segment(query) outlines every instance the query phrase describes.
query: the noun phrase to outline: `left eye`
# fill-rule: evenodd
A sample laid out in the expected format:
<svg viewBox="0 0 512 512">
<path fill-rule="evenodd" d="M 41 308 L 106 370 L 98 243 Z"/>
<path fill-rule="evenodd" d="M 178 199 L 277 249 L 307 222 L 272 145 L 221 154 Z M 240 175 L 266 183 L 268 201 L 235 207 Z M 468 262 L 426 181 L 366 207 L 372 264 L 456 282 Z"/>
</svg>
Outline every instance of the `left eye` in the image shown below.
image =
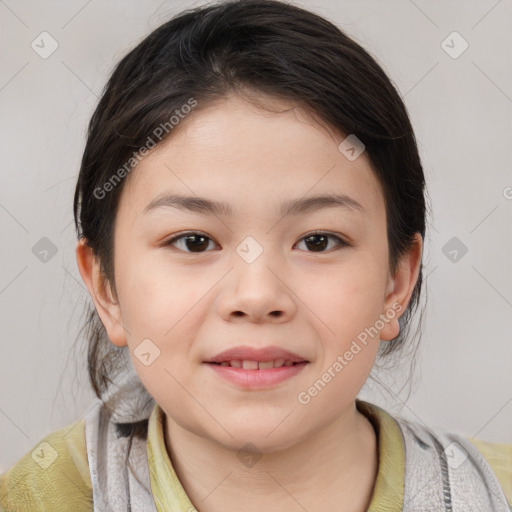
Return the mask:
<svg viewBox="0 0 512 512">
<path fill-rule="evenodd" d="M 320 233 L 311 233 L 302 238 L 301 241 L 304 240 L 306 244 L 311 244 L 309 245 L 315 249 L 308 252 L 325 252 L 324 250 L 326 245 L 329 245 L 328 240 L 331 239 L 337 241 L 336 247 L 345 246 L 349 246 L 349 244 L 339 237 L 328 233 Z"/>
<path fill-rule="evenodd" d="M 195 253 L 205 252 L 209 245 L 209 241 L 214 242 L 211 238 L 204 234 L 199 232 L 190 232 L 188 233 L 182 234 L 167 241 L 164 245 L 176 246 L 178 243 L 183 241 L 187 252 L 197 252 Z M 329 239 L 337 241 L 336 247 L 351 245 L 339 237 L 328 233 L 316 232 L 305 235 L 300 241 L 304 241 L 308 246 L 313 248 L 313 250 L 307 252 L 325 252 L 326 246 L 329 246 Z"/>
</svg>

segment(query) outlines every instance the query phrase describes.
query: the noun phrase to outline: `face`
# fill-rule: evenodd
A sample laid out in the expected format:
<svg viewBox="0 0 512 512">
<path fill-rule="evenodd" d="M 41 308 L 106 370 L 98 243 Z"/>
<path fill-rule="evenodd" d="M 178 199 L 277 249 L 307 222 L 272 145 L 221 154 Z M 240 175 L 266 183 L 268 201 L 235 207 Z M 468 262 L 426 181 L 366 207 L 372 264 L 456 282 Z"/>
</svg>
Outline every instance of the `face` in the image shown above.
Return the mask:
<svg viewBox="0 0 512 512">
<path fill-rule="evenodd" d="M 352 162 L 337 148 L 345 136 L 334 134 L 289 105 L 273 100 L 284 112 L 268 112 L 233 95 L 185 119 L 170 139 L 155 148 L 129 176 L 121 197 L 116 220 L 114 250 L 116 301 L 96 303 L 112 343 L 128 346 L 139 378 L 171 421 L 190 432 L 237 450 L 249 440 L 264 452 L 291 447 L 349 411 L 374 362 L 380 341 L 398 336 L 398 318 L 405 309 L 416 278 L 416 268 L 405 266 L 402 274 L 389 275 L 384 196 L 364 152 Z M 255 360 L 291 360 L 294 353 L 295 364 L 269 370 L 267 362 L 259 370 L 235 368 L 244 358 L 249 369 Z M 220 353 L 240 346 L 257 352 L 234 352 L 218 359 L 235 361 L 233 367 L 210 362 Z M 346 197 L 343 204 L 317 200 L 303 203 L 315 196 Z M 198 198 L 226 204 L 224 210 L 201 207 Z M 167 196 L 190 196 L 196 201 L 171 201 Z"/>
</svg>

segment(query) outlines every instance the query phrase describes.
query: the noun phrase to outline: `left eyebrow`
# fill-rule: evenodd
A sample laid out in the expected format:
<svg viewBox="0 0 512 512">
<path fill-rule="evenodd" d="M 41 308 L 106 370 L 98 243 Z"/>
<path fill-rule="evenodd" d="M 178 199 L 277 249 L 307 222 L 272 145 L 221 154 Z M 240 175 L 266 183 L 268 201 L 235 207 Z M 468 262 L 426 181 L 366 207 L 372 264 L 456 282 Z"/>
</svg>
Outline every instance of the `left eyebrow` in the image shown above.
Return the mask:
<svg viewBox="0 0 512 512">
<path fill-rule="evenodd" d="M 326 208 L 331 208 L 336 207 L 358 212 L 365 213 L 364 207 L 354 199 L 344 194 L 332 194 L 330 195 L 323 195 L 311 196 L 294 200 L 284 201 L 281 205 L 280 212 L 282 216 L 301 214 Z"/>
<path fill-rule="evenodd" d="M 173 194 L 166 194 L 157 197 L 146 206 L 143 211 L 144 214 L 152 210 L 163 207 L 168 207 L 186 210 L 205 215 L 212 214 L 228 216 L 233 216 L 233 211 L 229 203 L 216 201 L 201 197 L 195 196 L 185 196 Z M 293 215 L 302 214 L 326 208 L 331 208 L 336 207 L 358 212 L 365 213 L 364 207 L 354 199 L 344 194 L 332 194 L 328 195 L 320 195 L 284 201 L 280 204 L 280 213 L 282 217 Z"/>
</svg>

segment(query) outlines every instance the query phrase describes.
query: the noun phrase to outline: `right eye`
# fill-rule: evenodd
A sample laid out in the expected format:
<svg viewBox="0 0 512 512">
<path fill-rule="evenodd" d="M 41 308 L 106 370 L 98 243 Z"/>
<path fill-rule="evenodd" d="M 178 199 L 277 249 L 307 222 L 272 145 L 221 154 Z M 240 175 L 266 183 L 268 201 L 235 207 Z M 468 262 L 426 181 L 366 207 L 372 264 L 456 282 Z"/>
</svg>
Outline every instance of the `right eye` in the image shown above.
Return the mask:
<svg viewBox="0 0 512 512">
<path fill-rule="evenodd" d="M 205 252 L 205 249 L 209 246 L 208 241 L 214 241 L 205 234 L 200 232 L 186 232 L 172 238 L 165 242 L 163 246 L 174 246 L 182 241 L 181 246 L 177 248 L 186 252 L 198 253 Z M 184 247 L 189 250 L 182 249 Z"/>
</svg>

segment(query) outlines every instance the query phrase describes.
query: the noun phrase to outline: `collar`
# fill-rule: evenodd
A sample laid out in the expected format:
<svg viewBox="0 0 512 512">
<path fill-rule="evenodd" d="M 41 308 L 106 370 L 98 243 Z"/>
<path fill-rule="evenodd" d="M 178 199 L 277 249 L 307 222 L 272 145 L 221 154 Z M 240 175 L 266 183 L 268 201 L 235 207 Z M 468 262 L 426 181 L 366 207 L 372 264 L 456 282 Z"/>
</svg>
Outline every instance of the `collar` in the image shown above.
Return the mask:
<svg viewBox="0 0 512 512">
<path fill-rule="evenodd" d="M 377 436 L 379 459 L 379 467 L 368 512 L 392 512 L 403 509 L 404 495 L 405 459 L 404 441 L 400 428 L 394 418 L 383 409 L 371 403 L 356 399 L 356 406 L 359 412 L 366 416 L 372 424 L 376 432 Z"/>
<path fill-rule="evenodd" d="M 377 476 L 368 512 L 394 512 L 398 510 L 402 510 L 404 498 L 405 455 L 404 442 L 399 426 L 392 416 L 383 409 L 371 403 L 356 399 L 356 408 L 368 418 L 376 431 L 379 456 L 379 463 Z M 184 511 L 195 510 L 183 487 L 173 467 L 166 448 L 164 435 L 165 413 L 156 403 L 150 416 L 148 426 L 147 452 L 151 486 L 158 512 L 164 512 L 168 510 Z"/>
</svg>

